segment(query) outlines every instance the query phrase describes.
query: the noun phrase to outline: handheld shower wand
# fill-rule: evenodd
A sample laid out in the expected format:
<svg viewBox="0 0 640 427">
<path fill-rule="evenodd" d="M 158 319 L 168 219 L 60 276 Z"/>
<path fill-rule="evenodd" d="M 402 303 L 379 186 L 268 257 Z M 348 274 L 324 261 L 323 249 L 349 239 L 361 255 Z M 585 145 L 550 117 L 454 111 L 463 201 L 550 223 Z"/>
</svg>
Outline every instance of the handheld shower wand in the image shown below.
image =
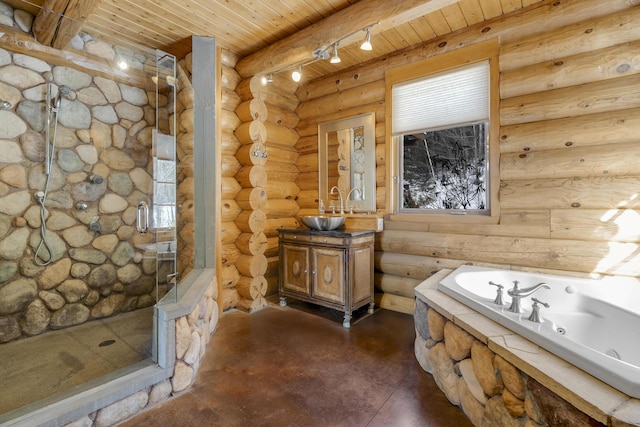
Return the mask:
<svg viewBox="0 0 640 427">
<path fill-rule="evenodd" d="M 52 103 L 51 92 L 52 84 L 48 82 L 46 93 L 46 117 L 45 140 L 45 173 L 47 176 L 50 175 L 51 158 L 50 141 L 51 111 L 51 107 Z"/>
<path fill-rule="evenodd" d="M 58 114 L 61 103 L 62 96 L 67 96 L 71 93 L 71 89 L 67 86 L 63 85 L 59 86 L 55 97 L 52 96 L 53 83 L 47 83 L 46 100 L 46 109 L 47 111 L 45 135 L 46 139 L 45 162 L 45 174 L 50 176 L 55 149 L 58 120 Z M 51 138 L 51 130 L 52 120 L 53 122 L 53 138 Z"/>
<path fill-rule="evenodd" d="M 46 208 L 45 206 L 51 179 L 51 170 L 54 157 L 57 135 L 58 113 L 61 103 L 61 95 L 68 95 L 71 91 L 69 87 L 65 86 L 60 86 L 55 97 L 52 96 L 53 83 L 48 83 L 46 87 L 46 102 L 45 157 L 44 171 L 46 176 L 44 191 L 38 191 L 35 195 L 36 199 L 40 205 L 41 219 L 41 240 L 34 255 L 34 262 L 40 266 L 45 266 L 50 264 L 53 260 L 53 251 L 47 240 L 46 217 Z M 40 254 L 43 248 L 47 249 L 49 257 L 45 261 Z M 51 133 L 51 128 L 53 124 L 53 136 Z"/>
</svg>

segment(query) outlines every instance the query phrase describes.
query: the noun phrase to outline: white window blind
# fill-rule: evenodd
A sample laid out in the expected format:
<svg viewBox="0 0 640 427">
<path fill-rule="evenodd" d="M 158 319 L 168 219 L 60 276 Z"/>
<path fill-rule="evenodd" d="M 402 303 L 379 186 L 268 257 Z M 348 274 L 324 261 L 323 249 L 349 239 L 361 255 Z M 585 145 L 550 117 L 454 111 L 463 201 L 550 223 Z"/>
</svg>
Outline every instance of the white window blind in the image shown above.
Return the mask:
<svg viewBox="0 0 640 427">
<path fill-rule="evenodd" d="M 394 135 L 406 134 L 410 132 L 441 128 L 450 125 L 470 123 L 489 119 L 489 60 L 429 76 L 425 78 L 396 84 L 392 88 L 392 131 Z"/>
</svg>

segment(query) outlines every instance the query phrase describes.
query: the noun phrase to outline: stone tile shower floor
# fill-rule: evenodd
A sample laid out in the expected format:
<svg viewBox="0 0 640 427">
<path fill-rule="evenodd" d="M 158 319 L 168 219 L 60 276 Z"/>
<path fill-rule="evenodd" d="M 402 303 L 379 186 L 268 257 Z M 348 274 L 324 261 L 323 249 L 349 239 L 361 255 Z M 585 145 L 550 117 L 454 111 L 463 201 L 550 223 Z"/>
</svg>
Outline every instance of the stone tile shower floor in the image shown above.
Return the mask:
<svg viewBox="0 0 640 427">
<path fill-rule="evenodd" d="M 145 309 L 138 310 L 56 331 L 0 345 L 0 388 L 2 396 L 0 400 L 0 415 L 98 378 L 152 357 L 153 306 Z"/>
</svg>

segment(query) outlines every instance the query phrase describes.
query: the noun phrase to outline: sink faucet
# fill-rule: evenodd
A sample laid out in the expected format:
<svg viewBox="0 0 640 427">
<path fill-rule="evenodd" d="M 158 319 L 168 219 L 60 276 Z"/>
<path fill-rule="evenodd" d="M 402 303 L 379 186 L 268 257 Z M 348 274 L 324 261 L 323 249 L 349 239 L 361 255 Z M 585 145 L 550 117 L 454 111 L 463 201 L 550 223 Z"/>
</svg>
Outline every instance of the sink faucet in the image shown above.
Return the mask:
<svg viewBox="0 0 640 427">
<path fill-rule="evenodd" d="M 347 195 L 345 201 L 347 204 L 350 197 L 351 197 L 353 192 L 356 191 L 359 197 L 361 197 L 361 191 L 357 188 L 352 188 Z M 350 212 L 352 215 L 353 211 L 353 205 L 351 205 L 350 208 Z M 352 200 L 354 200 L 353 197 Z"/>
<path fill-rule="evenodd" d="M 344 203 L 343 194 L 340 188 L 336 186 L 333 186 L 330 191 L 330 195 L 334 195 L 334 190 L 336 190 L 338 191 L 340 206 L 340 214 L 344 214 Z"/>
<path fill-rule="evenodd" d="M 518 289 L 518 281 L 513 281 L 514 287 L 507 291 L 508 295 L 512 297 L 511 305 L 508 310 L 515 313 L 523 313 L 523 310 L 521 306 L 521 298 L 529 296 L 541 288 L 551 289 L 550 287 L 544 283 L 540 283 L 537 285 L 528 288 Z"/>
</svg>

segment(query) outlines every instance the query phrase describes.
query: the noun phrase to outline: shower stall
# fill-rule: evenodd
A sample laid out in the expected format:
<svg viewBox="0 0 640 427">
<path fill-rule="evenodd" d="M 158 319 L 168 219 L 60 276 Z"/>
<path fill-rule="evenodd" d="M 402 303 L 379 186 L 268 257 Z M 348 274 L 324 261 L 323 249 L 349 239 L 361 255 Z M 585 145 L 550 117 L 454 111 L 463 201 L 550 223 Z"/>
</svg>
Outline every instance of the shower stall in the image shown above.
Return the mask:
<svg viewBox="0 0 640 427">
<path fill-rule="evenodd" d="M 141 48 L 135 51 L 113 46 L 113 59 L 93 58 L 99 66 L 91 67 L 91 61 L 78 65 L 70 61 L 37 58 L 38 52 L 0 50 L 10 63 L 0 65 L 0 111 L 0 235 L 0 353 L 3 396 L 0 403 L 0 423 L 12 414 L 69 393 L 72 389 L 125 371 L 142 362 L 154 363 L 155 351 L 153 307 L 161 302 L 176 301 L 178 277 L 176 122 L 176 58 L 163 52 Z M 83 43 L 91 43 L 91 37 L 84 34 Z M 126 61 L 127 70 L 117 66 Z"/>
</svg>

